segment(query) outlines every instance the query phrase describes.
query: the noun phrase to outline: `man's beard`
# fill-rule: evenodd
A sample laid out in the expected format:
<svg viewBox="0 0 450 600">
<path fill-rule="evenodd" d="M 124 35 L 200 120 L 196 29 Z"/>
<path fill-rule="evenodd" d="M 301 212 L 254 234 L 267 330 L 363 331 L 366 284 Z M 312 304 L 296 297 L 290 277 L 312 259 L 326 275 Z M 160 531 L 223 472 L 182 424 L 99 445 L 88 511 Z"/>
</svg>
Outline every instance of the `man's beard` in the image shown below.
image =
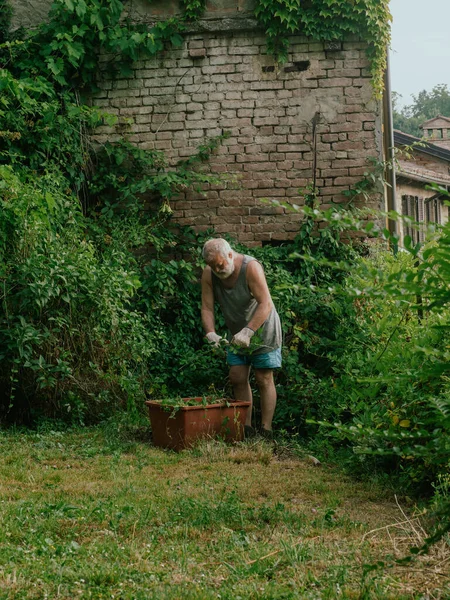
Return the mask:
<svg viewBox="0 0 450 600">
<path fill-rule="evenodd" d="M 230 259 L 226 268 L 224 269 L 219 273 L 215 272 L 214 274 L 220 279 L 226 279 L 230 277 L 233 273 L 235 268 L 233 259 Z"/>
</svg>

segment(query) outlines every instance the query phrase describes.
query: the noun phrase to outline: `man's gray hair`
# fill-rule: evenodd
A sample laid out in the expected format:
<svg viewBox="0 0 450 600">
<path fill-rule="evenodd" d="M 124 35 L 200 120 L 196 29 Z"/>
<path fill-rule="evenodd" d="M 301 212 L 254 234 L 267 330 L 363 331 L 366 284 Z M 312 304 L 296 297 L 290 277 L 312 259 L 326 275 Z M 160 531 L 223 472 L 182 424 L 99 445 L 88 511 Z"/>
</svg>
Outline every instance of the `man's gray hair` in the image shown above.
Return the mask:
<svg viewBox="0 0 450 600">
<path fill-rule="evenodd" d="M 218 254 L 224 257 L 228 256 L 229 253 L 232 252 L 232 248 L 227 241 L 221 238 L 209 239 L 204 245 L 202 252 L 203 259 L 207 262 L 211 259 Z"/>
</svg>

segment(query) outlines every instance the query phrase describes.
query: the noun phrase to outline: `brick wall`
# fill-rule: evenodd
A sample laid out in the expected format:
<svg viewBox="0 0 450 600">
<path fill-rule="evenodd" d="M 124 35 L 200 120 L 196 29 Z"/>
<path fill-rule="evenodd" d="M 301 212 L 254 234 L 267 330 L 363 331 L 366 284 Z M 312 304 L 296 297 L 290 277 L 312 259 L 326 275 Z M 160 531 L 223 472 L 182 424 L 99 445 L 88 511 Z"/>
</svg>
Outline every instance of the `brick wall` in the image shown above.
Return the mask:
<svg viewBox="0 0 450 600">
<path fill-rule="evenodd" d="M 313 117 L 319 118 L 316 130 L 316 177 L 323 208 L 343 200 L 342 193 L 360 179 L 367 168 L 367 158 L 381 156 L 380 105 L 374 100 L 364 43 L 353 41 L 344 42 L 340 47 L 328 50 L 326 45 L 300 37 L 292 37 L 289 62 L 278 67 L 266 52 L 266 38 L 255 30 L 222 30 L 218 19 L 219 28 L 186 34 L 182 48 L 169 49 L 157 58 L 136 62 L 132 77 L 112 80 L 103 78 L 99 83 L 101 89 L 93 103 L 120 117 L 117 127 L 100 127 L 94 136 L 97 142 L 114 141 L 126 133 L 127 140 L 141 147 L 164 150 L 172 163 L 192 154 L 205 137 L 215 136 L 226 130 L 231 134 L 210 160 L 211 170 L 226 177 L 221 185 L 205 185 L 204 194 L 186 192 L 172 202 L 174 217 L 179 223 L 193 225 L 199 231 L 213 226 L 218 234 L 226 232 L 249 245 L 293 238 L 298 230 L 301 214 L 271 201 L 302 205 L 300 190 L 313 180 Z"/>
</svg>

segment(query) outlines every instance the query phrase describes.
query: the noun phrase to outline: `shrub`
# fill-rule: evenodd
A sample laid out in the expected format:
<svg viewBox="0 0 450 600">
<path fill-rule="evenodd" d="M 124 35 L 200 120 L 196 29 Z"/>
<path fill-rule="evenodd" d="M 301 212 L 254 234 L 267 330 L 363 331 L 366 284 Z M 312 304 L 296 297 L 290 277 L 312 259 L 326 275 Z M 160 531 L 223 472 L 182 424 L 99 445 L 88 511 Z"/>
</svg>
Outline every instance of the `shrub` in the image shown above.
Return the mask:
<svg viewBox="0 0 450 600">
<path fill-rule="evenodd" d="M 153 54 L 163 48 L 165 42 L 180 43 L 175 20 L 159 23 L 149 33 L 120 19 L 124 4 L 116 0 L 102 0 L 90 4 L 55 1 L 48 21 L 21 41 L 8 34 L 8 10 L 1 15 L 0 34 L 7 43 L 0 47 L 0 90 L 3 98 L 0 116 L 0 225 L 0 273 L 2 289 L 2 311 L 0 315 L 0 349 L 1 415 L 14 417 L 39 411 L 49 414 L 76 414 L 78 420 L 99 418 L 118 405 L 134 408 L 146 395 L 152 376 L 150 366 L 159 364 L 153 357 L 165 349 L 161 340 L 165 317 L 149 297 L 156 289 L 162 298 L 174 297 L 173 280 L 165 277 L 171 267 L 168 256 L 179 238 L 167 231 L 166 221 L 171 212 L 168 200 L 182 188 L 201 186 L 215 180 L 201 166 L 224 136 L 205 142 L 192 157 L 170 169 L 162 153 L 139 150 L 123 140 L 96 153 L 89 142 L 89 130 L 104 121 L 112 122 L 115 118 L 83 104 L 80 93 L 93 88 L 101 51 L 115 54 L 114 68 L 124 68 L 141 54 Z M 195 331 L 185 318 L 188 343 L 203 344 L 199 325 Z M 187 261 L 177 266 L 180 281 L 193 281 Z M 193 354 L 192 349 L 177 353 L 173 348 L 174 356 Z M 156 204 L 148 206 L 149 194 Z M 171 374 L 179 368 L 172 363 Z"/>
<path fill-rule="evenodd" d="M 0 246 L 3 308 L 0 329 L 3 387 L 8 400 L 3 399 L 3 411 L 19 400 L 20 409 L 47 406 L 47 410 L 54 411 L 63 407 L 67 391 L 92 399 L 92 410 L 99 394 L 103 401 L 112 395 L 103 393 L 108 386 L 112 393 L 115 387 L 135 392 L 145 359 L 151 356 L 154 348 L 145 318 L 131 309 L 130 300 L 140 283 L 135 264 L 126 253 L 117 250 L 101 256 L 85 235 L 84 221 L 76 198 L 60 189 L 65 180 L 55 170 L 44 177 L 21 181 L 11 168 L 0 166 Z"/>
<path fill-rule="evenodd" d="M 418 247 L 398 256 L 381 255 L 375 264 L 366 263 L 362 272 L 352 280 L 363 291 L 360 302 L 361 316 L 372 335 L 372 344 L 365 356 L 365 361 L 358 364 L 355 353 L 349 352 L 343 370 L 346 374 L 345 382 L 350 385 L 356 401 L 350 402 L 352 425 L 338 426 L 342 436 L 352 441 L 356 452 L 383 466 L 387 465 L 400 477 L 405 488 L 418 489 L 427 487 L 449 468 L 450 456 L 448 406 L 448 322 L 449 316 L 446 271 L 450 230 L 446 224 L 437 240 L 429 242 L 421 251 Z"/>
</svg>

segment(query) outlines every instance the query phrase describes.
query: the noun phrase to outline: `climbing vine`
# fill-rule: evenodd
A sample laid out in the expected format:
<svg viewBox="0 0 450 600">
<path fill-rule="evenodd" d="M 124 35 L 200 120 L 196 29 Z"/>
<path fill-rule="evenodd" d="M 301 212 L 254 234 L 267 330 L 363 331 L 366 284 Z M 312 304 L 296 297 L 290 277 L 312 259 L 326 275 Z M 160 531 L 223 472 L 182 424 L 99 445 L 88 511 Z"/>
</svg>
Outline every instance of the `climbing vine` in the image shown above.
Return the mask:
<svg viewBox="0 0 450 600">
<path fill-rule="evenodd" d="M 390 41 L 390 23 L 392 18 L 389 9 L 389 0 L 257 0 L 255 13 L 259 21 L 265 29 L 268 40 L 269 51 L 281 62 L 286 61 L 290 35 L 300 34 L 318 41 L 342 41 L 353 35 L 368 42 L 367 54 L 370 60 L 373 85 L 377 95 L 381 94 L 383 87 L 383 74 L 386 67 L 386 51 Z"/>
<path fill-rule="evenodd" d="M 299 34 L 318 41 L 341 41 L 348 40 L 349 36 L 356 36 L 368 43 L 367 54 L 370 61 L 373 86 L 377 95 L 380 96 L 384 87 L 383 76 L 386 66 L 386 52 L 390 42 L 390 24 L 392 19 L 389 9 L 389 0 L 257 0 L 255 14 L 260 24 L 264 27 L 268 42 L 268 50 L 280 62 L 286 62 L 289 45 L 289 36 Z M 196 21 L 205 9 L 205 0 L 182 0 L 185 18 Z"/>
<path fill-rule="evenodd" d="M 151 27 L 132 23 L 123 19 L 124 3 L 119 0 L 57 0 L 52 6 L 48 21 L 26 39 L 28 53 L 22 53 L 21 67 L 48 72 L 61 86 L 88 90 L 94 88 L 101 56 L 108 55 L 107 66 L 111 69 L 120 71 L 123 75 L 131 74 L 131 64 L 144 55 L 149 56 L 154 55 L 163 50 L 165 42 L 178 46 L 183 42 L 180 32 L 183 24 L 174 18 L 156 23 Z"/>
<path fill-rule="evenodd" d="M 27 42 L 31 65 L 35 68 L 39 57 L 43 65 L 61 85 L 94 86 L 100 54 L 99 49 L 111 56 L 110 67 L 119 69 L 125 75 L 131 71 L 132 62 L 144 54 L 153 55 L 163 50 L 165 42 L 181 46 L 185 21 L 199 20 L 205 9 L 205 0 L 181 0 L 183 14 L 179 19 L 173 18 L 158 22 L 151 27 L 133 24 L 123 20 L 124 3 L 118 0 L 60 0 L 53 5 L 48 23 L 40 28 Z M 383 88 L 383 74 L 386 67 L 386 50 L 390 42 L 390 21 L 389 0 L 257 0 L 255 14 L 267 34 L 269 51 L 281 62 L 286 62 L 290 35 L 300 34 L 318 41 L 344 41 L 353 35 L 368 42 L 367 54 L 370 61 L 374 89 L 379 96 Z"/>
<path fill-rule="evenodd" d="M 205 10 L 206 4 L 206 0 L 181 0 L 181 4 L 183 8 L 184 13 L 184 17 L 189 20 L 198 20 L 202 15 Z"/>
</svg>

